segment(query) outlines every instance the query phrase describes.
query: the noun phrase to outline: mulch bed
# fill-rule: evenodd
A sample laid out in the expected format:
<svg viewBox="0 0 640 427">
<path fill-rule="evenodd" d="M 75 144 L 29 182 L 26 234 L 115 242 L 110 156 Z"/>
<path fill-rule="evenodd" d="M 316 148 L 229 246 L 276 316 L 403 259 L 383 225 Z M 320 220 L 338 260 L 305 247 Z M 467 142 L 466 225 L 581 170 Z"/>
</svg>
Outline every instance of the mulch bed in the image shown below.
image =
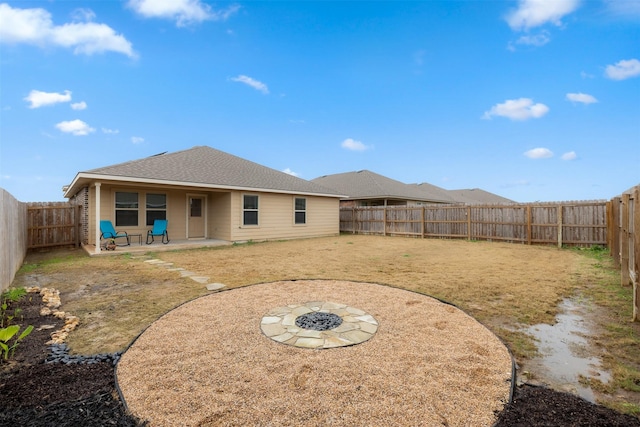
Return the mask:
<svg viewBox="0 0 640 427">
<path fill-rule="evenodd" d="M 14 305 L 23 309 L 23 316 L 17 323 L 24 325 L 55 325 L 54 329 L 34 330 L 17 348 L 14 358 L 0 364 L 0 426 L 84 426 L 88 427 L 119 426 L 142 426 L 147 424 L 127 413 L 115 390 L 114 367 L 111 362 L 66 365 L 59 363 L 44 363 L 50 351 L 46 343 L 50 338 L 51 332 L 61 327 L 64 322 L 51 316 L 40 317 L 41 298 L 36 294 L 30 294 Z M 540 426 L 611 426 L 640 427 L 640 419 L 622 414 L 602 406 L 592 404 L 574 395 L 558 392 L 547 388 L 524 385 L 516 389 L 513 399 L 499 415 L 496 427 L 523 426 L 533 427 Z"/>
</svg>

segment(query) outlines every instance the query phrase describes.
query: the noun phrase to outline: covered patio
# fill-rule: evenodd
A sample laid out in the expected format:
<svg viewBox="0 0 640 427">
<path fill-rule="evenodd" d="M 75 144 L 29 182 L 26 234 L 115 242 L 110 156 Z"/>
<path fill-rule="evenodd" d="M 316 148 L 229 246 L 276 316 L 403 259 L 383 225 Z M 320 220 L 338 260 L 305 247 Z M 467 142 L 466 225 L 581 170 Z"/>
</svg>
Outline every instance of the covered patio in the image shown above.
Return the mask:
<svg viewBox="0 0 640 427">
<path fill-rule="evenodd" d="M 96 246 L 92 244 L 82 245 L 82 247 L 87 254 L 91 256 L 102 256 L 119 255 L 125 253 L 135 253 L 158 252 L 211 247 L 231 245 L 233 242 L 217 239 L 212 239 L 172 240 L 167 244 L 163 244 L 160 240 L 156 239 L 152 244 L 146 244 L 144 235 L 140 241 L 135 234 L 130 237 L 130 245 L 121 245 L 122 239 L 119 240 L 120 245 L 116 246 L 115 250 L 105 250 L 103 247 L 101 251 L 96 251 Z"/>
</svg>

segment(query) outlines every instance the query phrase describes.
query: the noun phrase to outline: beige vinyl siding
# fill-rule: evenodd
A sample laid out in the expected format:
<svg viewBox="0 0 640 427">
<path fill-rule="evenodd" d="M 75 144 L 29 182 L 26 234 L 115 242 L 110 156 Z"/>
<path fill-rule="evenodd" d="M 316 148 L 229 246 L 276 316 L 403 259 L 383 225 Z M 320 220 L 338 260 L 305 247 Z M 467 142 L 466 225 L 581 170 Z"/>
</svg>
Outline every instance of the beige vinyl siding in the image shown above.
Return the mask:
<svg viewBox="0 0 640 427">
<path fill-rule="evenodd" d="M 170 190 L 155 188 L 124 187 L 119 185 L 102 184 L 100 188 L 100 220 L 111 220 L 116 230 L 126 232 L 130 234 L 141 234 L 144 242 L 148 230 L 152 230 L 152 226 L 146 226 L 146 193 L 166 194 L 168 229 L 170 239 L 186 239 L 186 192 L 179 190 Z M 127 192 L 138 193 L 138 226 L 117 226 L 115 219 L 115 192 Z M 95 219 L 94 214 L 96 195 L 96 189 L 93 185 L 90 189 L 89 202 L 89 244 L 95 244 Z"/>
<path fill-rule="evenodd" d="M 231 240 L 236 241 L 283 239 L 289 239 L 335 235 L 339 234 L 339 200 L 335 198 L 327 198 L 323 197 L 265 193 L 247 193 L 237 192 L 232 194 L 232 236 Z M 243 226 L 243 194 L 259 196 L 258 217 L 258 226 Z M 304 197 L 306 201 L 306 224 L 294 224 L 294 201 L 295 197 Z"/>
<path fill-rule="evenodd" d="M 168 232 L 171 241 L 183 240 L 187 239 L 188 194 L 206 196 L 207 233 L 205 237 L 238 242 L 315 237 L 339 234 L 339 198 L 254 192 L 226 191 L 198 191 L 193 188 L 173 188 L 128 186 L 122 183 L 102 182 L 100 189 L 101 198 L 100 219 L 110 219 L 117 231 L 124 231 L 130 234 L 141 234 L 144 243 L 147 233 L 152 227 L 146 225 L 146 193 L 167 195 L 167 206 Z M 138 193 L 138 226 L 125 227 L 115 225 L 115 193 L 118 191 Z M 243 226 L 243 194 L 259 195 L 259 226 Z M 95 244 L 95 185 L 89 187 L 89 209 L 87 215 L 89 226 L 89 244 Z M 306 224 L 294 224 L 294 205 L 296 197 L 306 198 Z"/>
<path fill-rule="evenodd" d="M 207 221 L 208 219 L 208 238 L 220 239 L 230 241 L 231 239 L 231 231 L 230 227 L 231 217 L 231 193 L 211 193 L 208 198 Z"/>
</svg>

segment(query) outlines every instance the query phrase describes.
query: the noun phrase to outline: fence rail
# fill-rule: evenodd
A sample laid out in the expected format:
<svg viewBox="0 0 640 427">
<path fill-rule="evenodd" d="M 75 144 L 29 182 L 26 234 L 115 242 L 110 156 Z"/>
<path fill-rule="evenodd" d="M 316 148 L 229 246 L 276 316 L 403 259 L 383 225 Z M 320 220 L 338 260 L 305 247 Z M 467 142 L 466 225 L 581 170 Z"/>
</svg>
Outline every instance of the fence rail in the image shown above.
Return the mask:
<svg viewBox="0 0 640 427">
<path fill-rule="evenodd" d="M 27 248 L 32 249 L 71 245 L 79 246 L 79 231 L 80 211 L 81 207 L 72 205 L 68 203 L 54 202 L 50 203 L 27 203 Z"/>
<path fill-rule="evenodd" d="M 340 231 L 345 233 L 386 235 L 397 236 L 498 241 L 527 244 L 551 244 L 559 246 L 578 246 L 607 245 L 607 201 L 550 204 L 480 205 L 440 205 L 418 206 L 354 207 L 340 208 Z"/>
</svg>

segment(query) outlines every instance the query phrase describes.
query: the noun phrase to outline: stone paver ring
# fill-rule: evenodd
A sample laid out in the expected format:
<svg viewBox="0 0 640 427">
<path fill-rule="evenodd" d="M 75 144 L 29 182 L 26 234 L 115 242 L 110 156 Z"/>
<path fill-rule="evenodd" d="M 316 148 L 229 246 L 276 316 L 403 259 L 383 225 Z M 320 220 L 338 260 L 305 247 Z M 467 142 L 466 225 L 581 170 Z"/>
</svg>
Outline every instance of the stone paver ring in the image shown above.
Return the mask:
<svg viewBox="0 0 640 427">
<path fill-rule="evenodd" d="M 275 341 L 292 346 L 315 349 L 326 349 L 353 345 L 368 341 L 378 330 L 378 321 L 371 315 L 362 310 L 339 303 L 319 301 L 312 301 L 307 303 L 284 306 L 272 309 L 261 319 L 261 330 L 268 337 Z"/>
</svg>

